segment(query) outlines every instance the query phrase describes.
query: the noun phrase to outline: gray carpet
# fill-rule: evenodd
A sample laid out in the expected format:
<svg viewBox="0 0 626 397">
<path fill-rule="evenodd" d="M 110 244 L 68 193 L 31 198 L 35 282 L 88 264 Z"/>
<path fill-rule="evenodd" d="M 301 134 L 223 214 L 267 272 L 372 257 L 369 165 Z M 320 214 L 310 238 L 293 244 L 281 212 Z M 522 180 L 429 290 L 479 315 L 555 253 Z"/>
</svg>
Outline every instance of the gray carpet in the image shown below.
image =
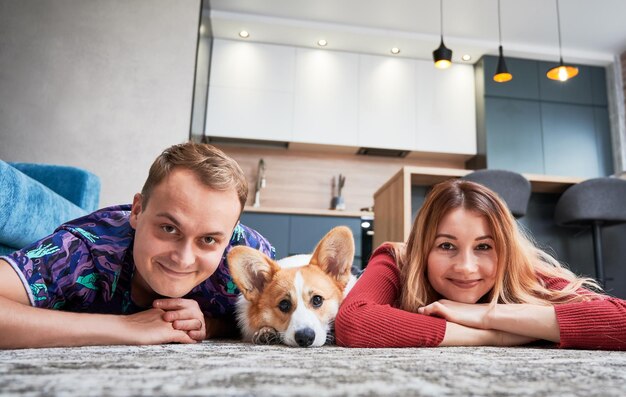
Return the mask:
<svg viewBox="0 0 626 397">
<path fill-rule="evenodd" d="M 124 395 L 309 396 L 332 396 L 355 395 L 380 396 L 520 396 L 525 395 L 548 396 L 626 396 L 626 352 L 585 351 L 529 348 L 349 349 L 334 347 L 303 349 L 280 346 L 259 346 L 227 341 L 217 341 L 193 345 L 173 345 L 138 347 L 118 346 L 0 351 L 0 394 L 32 396 L 54 395 L 65 396 Z"/>
</svg>

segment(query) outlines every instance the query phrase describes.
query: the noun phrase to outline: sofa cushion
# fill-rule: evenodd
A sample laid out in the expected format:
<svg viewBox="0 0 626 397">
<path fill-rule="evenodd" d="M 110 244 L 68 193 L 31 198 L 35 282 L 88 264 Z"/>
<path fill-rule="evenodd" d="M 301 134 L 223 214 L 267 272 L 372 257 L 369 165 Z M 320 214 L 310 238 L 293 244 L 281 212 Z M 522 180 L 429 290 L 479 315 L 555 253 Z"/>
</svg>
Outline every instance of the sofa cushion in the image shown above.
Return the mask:
<svg viewBox="0 0 626 397">
<path fill-rule="evenodd" d="M 11 247 L 20 248 L 50 234 L 61 224 L 67 221 L 84 215 L 89 212 L 79 207 L 34 179 L 21 172 L 4 161 L 0 160 L 0 244 Z"/>
</svg>

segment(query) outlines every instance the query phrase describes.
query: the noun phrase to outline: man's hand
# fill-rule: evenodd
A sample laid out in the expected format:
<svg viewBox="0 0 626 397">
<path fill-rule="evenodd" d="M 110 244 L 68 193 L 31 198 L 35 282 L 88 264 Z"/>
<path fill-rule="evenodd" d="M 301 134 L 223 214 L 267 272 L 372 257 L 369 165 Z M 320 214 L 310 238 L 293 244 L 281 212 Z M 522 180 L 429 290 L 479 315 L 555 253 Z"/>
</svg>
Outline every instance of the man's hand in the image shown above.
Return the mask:
<svg viewBox="0 0 626 397">
<path fill-rule="evenodd" d="M 153 308 L 135 314 L 124 316 L 110 316 L 118 321 L 122 321 L 123 325 L 123 329 L 119 336 L 124 339 L 120 344 L 152 344 L 175 343 L 196 343 L 196 340 L 192 339 L 188 333 L 182 330 L 175 329 L 172 323 L 162 319 L 168 313 L 160 309 Z"/>
<path fill-rule="evenodd" d="M 171 298 L 167 299 L 158 299 L 153 302 L 153 307 L 164 311 L 162 318 L 165 321 L 171 323 L 173 328 L 181 331 L 185 331 L 190 338 L 196 341 L 203 341 L 207 336 L 207 332 L 205 318 L 198 304 L 195 300 L 179 298 Z"/>
<path fill-rule="evenodd" d="M 471 304 L 461 303 L 445 299 L 441 299 L 428 305 L 418 309 L 418 313 L 427 315 L 440 317 L 452 322 L 469 327 L 480 329 L 490 329 L 490 314 L 494 309 L 494 305 L 484 304 Z"/>
</svg>

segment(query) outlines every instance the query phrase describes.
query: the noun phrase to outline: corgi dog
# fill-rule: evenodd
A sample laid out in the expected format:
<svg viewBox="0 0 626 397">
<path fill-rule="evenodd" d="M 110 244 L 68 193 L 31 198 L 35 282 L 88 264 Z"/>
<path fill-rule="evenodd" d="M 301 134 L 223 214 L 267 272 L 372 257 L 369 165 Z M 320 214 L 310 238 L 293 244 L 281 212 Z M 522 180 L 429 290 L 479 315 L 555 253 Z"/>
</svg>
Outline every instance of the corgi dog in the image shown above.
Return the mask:
<svg viewBox="0 0 626 397">
<path fill-rule="evenodd" d="M 237 318 L 244 340 L 259 344 L 283 343 L 289 346 L 312 347 L 319 347 L 332 340 L 333 324 L 340 304 L 356 281 L 356 277 L 350 274 L 355 250 L 353 235 L 350 229 L 343 226 L 334 228 L 323 237 L 311 255 L 297 255 L 285 258 L 277 262 L 272 260 L 258 250 L 243 246 L 234 247 L 227 255 L 228 265 L 235 284 L 241 292 L 236 305 Z"/>
</svg>

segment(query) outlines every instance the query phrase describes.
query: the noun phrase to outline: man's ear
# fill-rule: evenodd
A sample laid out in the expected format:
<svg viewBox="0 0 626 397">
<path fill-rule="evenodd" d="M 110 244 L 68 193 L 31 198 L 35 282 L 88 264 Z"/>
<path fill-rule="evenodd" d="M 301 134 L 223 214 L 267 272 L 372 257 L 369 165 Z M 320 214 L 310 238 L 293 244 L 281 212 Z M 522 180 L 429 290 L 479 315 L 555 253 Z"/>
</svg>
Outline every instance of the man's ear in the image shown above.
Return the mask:
<svg viewBox="0 0 626 397">
<path fill-rule="evenodd" d="M 351 273 L 351 269 L 355 251 L 354 239 L 351 230 L 347 227 L 341 225 L 330 230 L 318 244 L 312 256 L 311 264 L 318 266 L 326 273 L 337 280 L 344 285 L 348 283 Z"/>
<path fill-rule="evenodd" d="M 231 275 L 234 282 L 247 300 L 252 301 L 258 298 L 261 293 L 279 269 L 279 265 L 273 261 L 260 251 L 246 246 L 235 246 L 227 255 L 227 260 Z"/>
<path fill-rule="evenodd" d="M 132 228 L 136 230 L 137 223 L 137 219 L 138 215 L 142 212 L 143 208 L 143 198 L 141 194 L 140 193 L 136 193 L 133 198 L 133 202 L 132 204 L 130 218 L 129 220 Z"/>
</svg>

